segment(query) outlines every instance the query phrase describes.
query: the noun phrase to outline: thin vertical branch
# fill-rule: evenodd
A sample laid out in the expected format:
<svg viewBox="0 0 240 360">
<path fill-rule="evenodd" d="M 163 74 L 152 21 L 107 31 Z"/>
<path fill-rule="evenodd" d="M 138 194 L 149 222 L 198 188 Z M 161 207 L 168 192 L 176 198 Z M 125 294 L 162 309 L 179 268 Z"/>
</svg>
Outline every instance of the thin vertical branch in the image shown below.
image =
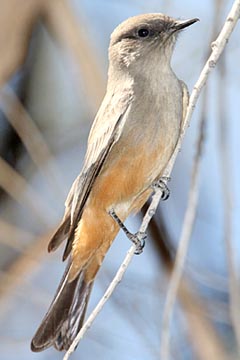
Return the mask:
<svg viewBox="0 0 240 360">
<path fill-rule="evenodd" d="M 202 149 L 204 141 L 204 131 L 206 115 L 206 91 L 205 89 L 204 96 L 205 101 L 203 101 L 202 109 L 203 109 L 201 118 L 195 158 L 193 164 L 192 174 L 189 194 L 188 197 L 187 209 L 185 215 L 183 223 L 182 231 L 176 256 L 176 259 L 171 279 L 169 285 L 167 293 L 165 305 L 163 313 L 162 328 L 162 333 L 160 350 L 161 358 L 166 360 L 169 358 L 170 336 L 170 325 L 172 317 L 174 305 L 175 303 L 179 286 L 182 275 L 191 236 L 195 220 L 197 208 L 199 192 L 199 185 L 200 169 Z"/>
<path fill-rule="evenodd" d="M 176 261 L 171 280 L 169 286 L 167 294 L 165 306 L 163 314 L 161 344 L 160 348 L 161 358 L 165 360 L 169 359 L 170 331 L 170 325 L 174 306 L 180 281 L 181 279 L 186 256 L 195 218 L 197 206 L 198 192 L 198 184 L 201 148 L 202 136 L 201 131 L 198 143 L 198 147 L 194 164 L 187 208 L 185 215 L 178 249 L 176 257 Z M 195 86 L 190 99 L 188 110 L 185 120 L 188 124 L 188 119 L 191 114 L 191 99 L 202 89 L 203 83 L 202 81 L 216 65 L 216 63 L 220 56 L 239 18 L 240 10 L 240 1 L 238 0 L 234 2 L 221 31 L 216 40 L 212 44 L 212 52 L 206 64 L 203 69 L 199 79 Z M 201 124 L 202 129 L 203 129 L 205 118 L 203 113 Z"/>
<path fill-rule="evenodd" d="M 187 111 L 182 129 L 182 132 L 177 145 L 176 150 L 171 158 L 167 167 L 164 174 L 167 178 L 171 172 L 182 143 L 185 133 L 189 125 L 191 117 L 193 113 L 196 104 L 202 89 L 205 84 L 210 73 L 215 67 L 236 25 L 240 15 L 240 0 L 235 0 L 231 9 L 219 34 L 215 41 L 211 43 L 212 50 L 211 54 L 203 68 L 190 96 L 189 103 Z"/>
<path fill-rule="evenodd" d="M 229 187 L 229 178 L 232 179 L 231 172 L 229 149 L 228 124 L 227 98 L 226 75 L 226 63 L 225 52 L 219 64 L 219 75 L 218 82 L 219 80 L 218 93 L 219 97 L 218 99 L 219 137 L 219 159 L 221 176 L 224 216 L 224 239 L 226 250 L 226 255 L 229 279 L 230 310 L 230 315 L 237 343 L 238 352 L 238 356 L 240 356 L 240 325 L 239 321 L 240 317 L 240 295 L 239 280 L 237 274 L 237 269 L 235 255 L 233 250 L 232 211 L 233 200 L 232 195 L 234 192 L 231 185 Z"/>
<path fill-rule="evenodd" d="M 211 359 L 225 360 L 228 358 L 221 338 L 217 333 L 212 322 L 209 318 L 207 312 L 207 304 L 199 298 L 198 292 L 186 274 L 180 281 L 178 294 L 180 303 L 187 321 L 188 328 L 187 332 L 195 354 L 195 358 L 201 360 Z M 167 275 L 171 275 L 174 265 L 174 251 L 168 246 L 166 246 L 166 242 L 171 244 L 171 240 L 165 225 L 160 216 L 160 219 L 153 218 L 149 227 L 151 238 L 155 243 L 159 257 L 161 260 L 161 264 L 164 264 L 167 271 Z M 162 241 L 158 241 L 161 239 L 162 237 Z"/>
</svg>

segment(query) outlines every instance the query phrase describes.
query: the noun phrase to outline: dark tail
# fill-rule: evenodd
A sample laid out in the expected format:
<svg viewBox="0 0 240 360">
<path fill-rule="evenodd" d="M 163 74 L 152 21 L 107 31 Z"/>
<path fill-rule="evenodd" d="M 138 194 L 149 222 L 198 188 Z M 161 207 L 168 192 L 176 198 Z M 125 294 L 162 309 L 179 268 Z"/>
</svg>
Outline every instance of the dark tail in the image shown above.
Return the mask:
<svg viewBox="0 0 240 360">
<path fill-rule="evenodd" d="M 44 350 L 53 345 L 58 350 L 67 350 L 72 343 L 83 323 L 84 318 L 93 283 L 86 283 L 84 280 L 84 274 L 83 270 L 71 283 L 67 281 L 70 266 L 68 266 L 65 272 L 49 309 L 36 333 L 32 339 L 31 346 L 32 351 L 37 352 Z"/>
</svg>

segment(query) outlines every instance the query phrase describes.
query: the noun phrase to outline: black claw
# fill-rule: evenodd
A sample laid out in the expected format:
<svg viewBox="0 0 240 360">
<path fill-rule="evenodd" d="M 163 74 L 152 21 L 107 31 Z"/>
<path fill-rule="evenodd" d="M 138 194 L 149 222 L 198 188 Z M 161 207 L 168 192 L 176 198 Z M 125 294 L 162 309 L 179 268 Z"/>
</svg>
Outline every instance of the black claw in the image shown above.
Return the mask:
<svg viewBox="0 0 240 360">
<path fill-rule="evenodd" d="M 161 199 L 164 201 L 168 199 L 170 195 L 170 191 L 166 183 L 166 181 L 168 181 L 171 179 L 164 177 L 162 177 L 157 181 L 152 184 L 153 189 L 155 190 L 156 188 L 161 189 L 162 193 Z"/>
<path fill-rule="evenodd" d="M 168 199 L 170 195 L 170 191 L 166 184 L 165 183 L 165 187 L 166 188 L 162 189 L 162 194 L 161 199 L 164 201 Z"/>
<path fill-rule="evenodd" d="M 140 255 L 143 251 L 143 249 L 145 246 L 146 233 L 143 233 L 139 232 L 137 233 L 132 235 L 130 240 L 135 244 L 136 248 L 135 252 L 133 253 L 136 255 Z"/>
</svg>

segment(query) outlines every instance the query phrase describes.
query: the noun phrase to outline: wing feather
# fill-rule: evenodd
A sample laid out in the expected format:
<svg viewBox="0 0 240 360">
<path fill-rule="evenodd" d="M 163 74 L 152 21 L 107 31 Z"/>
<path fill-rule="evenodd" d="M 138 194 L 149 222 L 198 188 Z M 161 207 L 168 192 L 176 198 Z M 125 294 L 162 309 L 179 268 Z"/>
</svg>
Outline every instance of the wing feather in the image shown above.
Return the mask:
<svg viewBox="0 0 240 360">
<path fill-rule="evenodd" d="M 126 89 L 122 94 L 120 99 L 118 95 L 113 93 L 111 99 L 105 97 L 93 124 L 89 135 L 87 151 L 83 168 L 80 174 L 73 183 L 65 204 L 65 214 L 62 222 L 50 241 L 48 248 L 51 251 L 56 249 L 64 239 L 68 239 L 63 256 L 63 260 L 66 259 L 71 251 L 75 230 L 82 215 L 83 210 L 96 178 L 101 170 L 104 163 L 112 147 L 118 140 L 122 132 L 132 101 L 132 93 L 131 89 Z"/>
</svg>

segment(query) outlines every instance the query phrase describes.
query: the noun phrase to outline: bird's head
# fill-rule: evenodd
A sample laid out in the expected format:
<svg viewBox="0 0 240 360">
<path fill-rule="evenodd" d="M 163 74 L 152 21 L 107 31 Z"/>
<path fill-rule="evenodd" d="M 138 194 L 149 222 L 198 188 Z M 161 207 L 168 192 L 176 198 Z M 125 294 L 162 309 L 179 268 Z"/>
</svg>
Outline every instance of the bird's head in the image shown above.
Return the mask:
<svg viewBox="0 0 240 360">
<path fill-rule="evenodd" d="M 188 20 L 177 20 L 159 13 L 155 13 L 153 14 L 145 14 L 136 16 L 128 19 L 119 25 L 112 33 L 109 50 L 109 56 L 110 66 L 116 67 L 123 70 L 127 68 L 129 72 L 140 70 L 141 72 L 141 67 L 151 63 L 151 61 L 160 63 L 164 58 L 166 63 L 170 63 L 171 57 L 178 34 L 181 30 L 189 26 L 199 20 L 195 18 Z"/>
</svg>

